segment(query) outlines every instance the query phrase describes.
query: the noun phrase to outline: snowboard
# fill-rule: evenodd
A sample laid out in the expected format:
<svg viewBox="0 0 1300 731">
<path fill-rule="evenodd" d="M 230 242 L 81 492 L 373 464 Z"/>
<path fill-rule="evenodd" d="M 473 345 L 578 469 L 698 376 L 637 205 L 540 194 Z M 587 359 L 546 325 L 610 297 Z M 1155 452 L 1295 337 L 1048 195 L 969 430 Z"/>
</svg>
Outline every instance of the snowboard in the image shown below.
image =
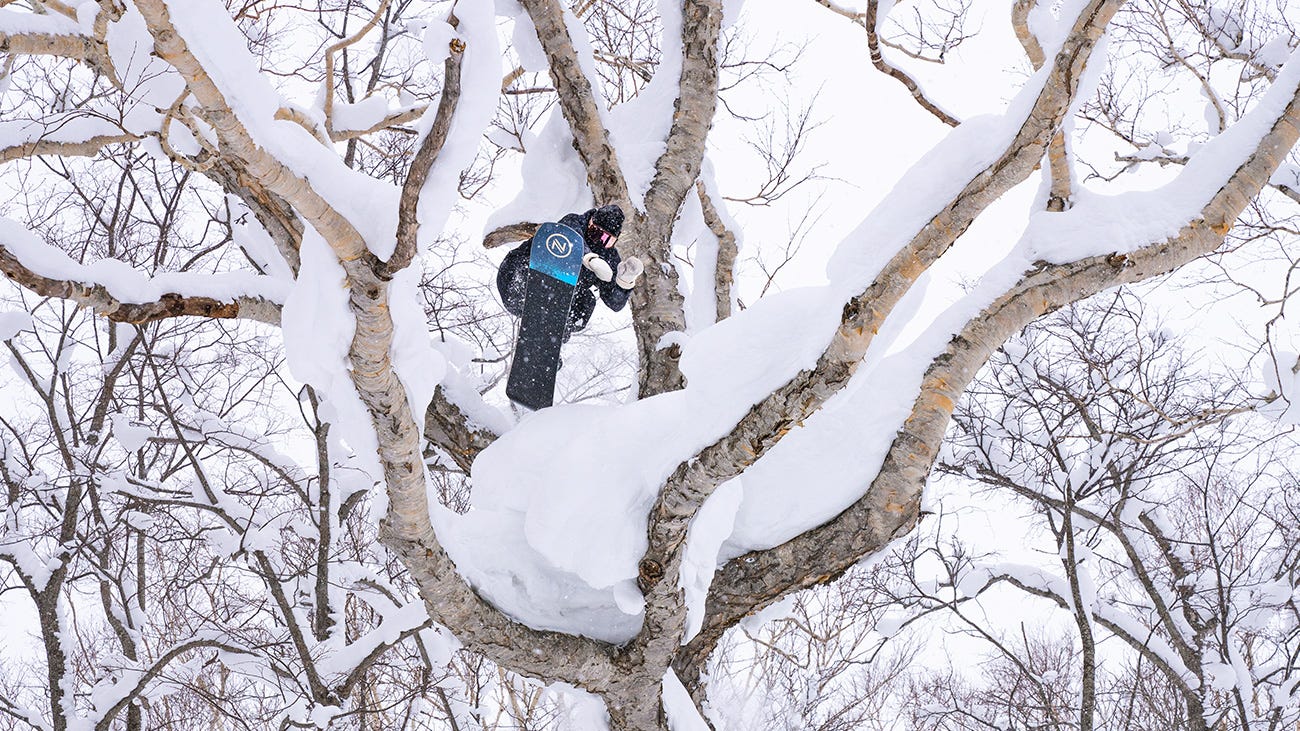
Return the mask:
<svg viewBox="0 0 1300 731">
<path fill-rule="evenodd" d="M 506 394 L 512 401 L 534 410 L 552 406 L 560 353 L 582 264 L 584 245 L 582 235 L 570 227 L 557 223 L 543 223 L 531 243 L 524 308 L 513 361 L 507 383 Z"/>
</svg>

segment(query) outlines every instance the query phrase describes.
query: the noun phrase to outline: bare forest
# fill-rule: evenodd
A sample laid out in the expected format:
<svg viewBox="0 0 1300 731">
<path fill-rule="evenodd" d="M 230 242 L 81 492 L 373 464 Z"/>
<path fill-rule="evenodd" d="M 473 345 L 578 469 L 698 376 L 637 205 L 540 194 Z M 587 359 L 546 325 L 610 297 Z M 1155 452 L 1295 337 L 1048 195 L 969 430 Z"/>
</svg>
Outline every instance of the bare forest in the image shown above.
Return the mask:
<svg viewBox="0 0 1300 731">
<path fill-rule="evenodd" d="M 0 729 L 519 729 L 899 731 L 953 729 L 1296 730 L 1300 720 L 1300 316 L 1293 312 L 1300 238 L 1300 3 L 1271 0 L 0 0 L 0 711 Z M 612 202 L 627 214 L 617 250 L 646 264 L 624 312 L 602 311 L 564 347 L 556 406 L 529 414 L 503 395 L 518 328 L 493 287 L 497 263 L 544 222 Z"/>
</svg>

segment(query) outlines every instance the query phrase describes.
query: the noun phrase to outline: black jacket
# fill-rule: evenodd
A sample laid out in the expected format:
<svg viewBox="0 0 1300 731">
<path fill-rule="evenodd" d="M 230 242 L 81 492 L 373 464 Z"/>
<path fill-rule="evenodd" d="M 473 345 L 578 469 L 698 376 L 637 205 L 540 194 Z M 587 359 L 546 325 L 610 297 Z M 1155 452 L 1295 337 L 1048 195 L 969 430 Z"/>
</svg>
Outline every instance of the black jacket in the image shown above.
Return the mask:
<svg viewBox="0 0 1300 731">
<path fill-rule="evenodd" d="M 596 294 L 612 311 L 619 311 L 625 307 L 630 291 L 618 286 L 612 278 L 609 282 L 602 281 L 584 266 L 580 270 L 578 283 L 570 315 L 571 331 L 580 330 L 586 326 L 595 308 Z M 523 243 L 507 254 L 498 271 L 497 280 L 498 290 L 507 309 L 516 316 L 522 316 L 526 289 L 528 263 L 531 253 L 531 240 Z M 606 248 L 588 238 L 588 226 L 594 209 L 581 214 L 571 213 L 560 219 L 559 223 L 570 227 L 582 234 L 586 245 L 584 254 L 594 253 L 601 257 L 616 274 L 622 258 L 615 247 Z"/>
</svg>

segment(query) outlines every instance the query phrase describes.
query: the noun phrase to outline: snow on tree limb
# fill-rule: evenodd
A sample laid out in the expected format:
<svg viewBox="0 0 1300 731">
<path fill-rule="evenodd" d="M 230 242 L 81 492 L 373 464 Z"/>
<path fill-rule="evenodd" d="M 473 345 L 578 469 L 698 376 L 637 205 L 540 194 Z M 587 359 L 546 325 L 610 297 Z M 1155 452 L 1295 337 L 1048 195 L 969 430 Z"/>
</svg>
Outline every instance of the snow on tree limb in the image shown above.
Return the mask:
<svg viewBox="0 0 1300 731">
<path fill-rule="evenodd" d="M 227 653 L 252 655 L 252 651 L 229 641 L 213 638 L 201 638 L 181 642 L 161 653 L 149 667 L 132 671 L 117 683 L 106 688 L 100 688 L 91 694 L 95 710 L 91 718 L 97 731 L 109 729 L 125 708 L 145 692 L 150 682 L 158 678 L 175 659 L 200 649 L 212 649 Z"/>
<path fill-rule="evenodd" d="M 424 104 L 408 109 L 404 109 L 392 112 L 373 124 L 363 129 L 357 128 L 341 127 L 336 123 L 335 127 L 330 130 L 330 138 L 337 143 L 369 135 L 381 131 L 399 127 L 416 121 L 425 115 L 428 109 Z"/>
<path fill-rule="evenodd" d="M 582 687 L 599 687 L 615 675 L 604 645 L 590 640 L 534 630 L 517 623 L 479 597 L 458 574 L 432 528 L 419 433 L 403 383 L 397 377 L 392 356 L 395 330 L 389 303 L 390 288 L 358 227 L 334 206 L 342 201 L 326 198 L 294 170 L 267 150 L 228 101 L 227 92 L 187 45 L 187 41 L 173 24 L 168 5 L 162 0 L 139 0 L 138 5 L 155 37 L 160 55 L 180 71 L 202 108 L 201 116 L 214 128 L 225 150 L 264 186 L 286 200 L 315 227 L 334 252 L 348 277 L 350 308 L 357 322 L 348 352 L 349 372 L 357 393 L 370 414 L 378 438 L 379 460 L 389 498 L 389 511 L 381 529 L 381 539 L 404 559 L 433 619 L 455 628 L 467 645 L 539 677 L 569 682 Z M 552 653 L 533 654 L 536 647 L 548 647 L 576 660 L 572 667 L 558 667 L 549 660 Z M 310 155 L 328 154 L 313 142 Z"/>
<path fill-rule="evenodd" d="M 388 7 L 390 0 L 381 0 L 380 4 L 367 22 L 356 32 L 351 36 L 339 41 L 325 49 L 324 56 L 325 68 L 324 112 L 326 123 L 326 127 L 332 131 L 334 127 L 335 82 L 334 59 L 335 54 L 357 43 L 375 27 L 383 16 Z"/>
<path fill-rule="evenodd" d="M 24 227 L 6 219 L 0 219 L 0 272 L 19 285 L 42 296 L 67 299 L 92 309 L 113 321 L 140 324 L 181 316 L 196 316 L 222 319 L 241 318 L 273 324 L 279 324 L 279 305 L 284 295 L 282 283 L 266 277 L 256 277 L 239 274 L 173 274 L 150 277 L 119 262 L 107 261 L 88 266 L 72 261 L 62 251 L 46 245 Z"/>
<path fill-rule="evenodd" d="M 558 95 L 561 108 L 572 132 L 576 149 L 587 170 L 589 186 L 598 201 L 619 203 L 626 208 L 630 199 L 624 176 L 602 120 L 602 106 L 583 67 L 570 34 L 570 26 L 566 18 L 569 14 L 558 0 L 521 0 L 520 4 L 525 8 L 535 27 L 543 49 L 550 60 L 549 71 Z"/>
<path fill-rule="evenodd" d="M 201 115 L 219 137 L 225 153 L 239 159 L 249 175 L 275 194 L 281 196 L 320 231 L 343 260 L 351 261 L 369 256 L 365 241 L 354 225 L 325 200 L 311 184 L 253 139 L 244 121 L 227 99 L 233 91 L 220 88 L 215 79 L 188 47 L 186 39 L 174 26 L 165 0 L 144 0 L 136 4 L 155 39 L 158 55 L 179 71 L 202 110 Z"/>
<path fill-rule="evenodd" d="M 53 155 L 69 157 L 89 157 L 97 154 L 106 147 L 116 144 L 123 144 L 138 141 L 139 136 L 128 133 L 92 135 L 80 140 L 49 139 L 42 137 L 28 141 L 13 143 L 0 149 L 0 164 L 43 155 Z"/>
<path fill-rule="evenodd" d="M 730 433 L 678 467 L 661 492 L 651 514 L 650 544 L 642 563 L 642 590 L 653 591 L 663 575 L 673 575 L 689 520 L 714 488 L 755 462 L 848 382 L 885 318 L 923 272 L 944 253 L 987 205 L 1030 174 L 1045 151 L 1047 142 L 1075 94 L 1082 69 L 1118 3 L 1094 0 L 1082 12 L 1050 75 L 1044 77 L 1032 107 L 1025 112 L 1024 121 L 994 161 L 982 169 L 895 254 L 863 292 L 852 297 L 844 307 L 838 330 L 813 369 L 807 370 L 752 408 Z"/>
<path fill-rule="evenodd" d="M 878 473 L 861 498 L 832 521 L 772 549 L 753 552 L 726 563 L 709 593 L 709 618 L 703 631 L 684 651 L 679 672 L 704 658 L 723 630 L 769 601 L 753 602 L 757 596 L 774 600 L 797 588 L 826 582 L 910 527 L 917 520 L 921 493 L 957 399 L 994 349 L 1026 325 L 1048 311 L 1115 286 L 1140 281 L 1171 271 L 1219 246 L 1235 221 L 1300 138 L 1300 58 L 1294 57 L 1269 96 L 1287 102 L 1253 112 L 1255 124 L 1262 118 L 1272 122 L 1210 199 L 1172 236 L 1128 248 L 1128 252 L 1096 255 L 1059 264 L 1039 263 L 960 329 L 926 371 L 918 398 Z M 1182 175 L 1195 181 L 1208 175 L 1200 169 Z"/>
<path fill-rule="evenodd" d="M 1064 210 L 1070 202 L 1072 186 L 1071 157 L 1069 153 L 1067 135 L 1064 126 L 1054 134 L 1048 150 L 1048 165 L 1051 178 L 1051 186 L 1047 204 L 1048 210 L 1057 211 Z M 1012 9 L 1012 22 L 1016 35 L 1035 70 L 1040 69 L 1046 61 L 1042 45 L 1030 27 L 1029 14 L 1034 11 L 1037 5 L 1037 0 L 1017 0 Z"/>
<path fill-rule="evenodd" d="M 446 142 L 461 94 L 461 68 L 465 44 L 459 39 L 452 39 L 448 55 L 444 63 L 444 75 L 443 88 L 432 127 L 422 140 L 413 158 L 402 188 L 398 209 L 398 222 L 394 254 L 381 266 L 381 276 L 389 276 L 410 264 L 417 252 L 417 233 L 419 226 L 417 207 L 420 195 L 430 171 Z M 452 15 L 453 26 L 458 23 Z"/>
<path fill-rule="evenodd" d="M 664 338 L 672 333 L 685 332 L 685 301 L 680 290 L 676 265 L 672 260 L 670 238 L 680 209 L 699 177 L 703 161 L 706 138 L 717 107 L 719 51 L 718 44 L 724 15 L 721 0 L 686 0 L 678 12 L 674 5 L 675 23 L 665 22 L 665 36 L 676 23 L 680 28 L 680 39 L 664 40 L 664 49 L 673 49 L 680 43 L 680 58 L 669 57 L 657 71 L 656 77 L 678 67 L 671 125 L 666 135 L 664 148 L 654 164 L 654 176 L 644 197 L 644 217 L 636 215 L 629 240 L 631 252 L 643 258 L 647 264 L 644 282 L 633 290 L 631 299 L 641 364 L 638 393 L 641 398 L 681 388 L 684 383 L 675 346 L 664 347 Z"/>
</svg>

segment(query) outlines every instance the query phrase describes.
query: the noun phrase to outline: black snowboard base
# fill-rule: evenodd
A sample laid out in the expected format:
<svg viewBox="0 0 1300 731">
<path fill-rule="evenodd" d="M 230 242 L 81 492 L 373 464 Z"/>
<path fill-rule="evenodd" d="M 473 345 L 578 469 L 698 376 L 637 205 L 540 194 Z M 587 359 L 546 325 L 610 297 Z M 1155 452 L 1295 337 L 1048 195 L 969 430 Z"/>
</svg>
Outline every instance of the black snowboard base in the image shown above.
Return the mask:
<svg viewBox="0 0 1300 731">
<path fill-rule="evenodd" d="M 520 405 L 535 410 L 552 405 L 560 351 L 569 323 L 570 313 L 580 273 L 584 242 L 581 234 L 565 225 L 553 223 L 543 223 L 530 243 L 530 255 L 524 306 L 519 333 L 506 391 L 509 398 Z"/>
<path fill-rule="evenodd" d="M 514 402 L 533 410 L 552 406 L 561 346 L 563 343 L 575 287 L 534 270 L 529 270 L 526 299 L 513 361 L 506 389 L 507 396 Z"/>
</svg>

